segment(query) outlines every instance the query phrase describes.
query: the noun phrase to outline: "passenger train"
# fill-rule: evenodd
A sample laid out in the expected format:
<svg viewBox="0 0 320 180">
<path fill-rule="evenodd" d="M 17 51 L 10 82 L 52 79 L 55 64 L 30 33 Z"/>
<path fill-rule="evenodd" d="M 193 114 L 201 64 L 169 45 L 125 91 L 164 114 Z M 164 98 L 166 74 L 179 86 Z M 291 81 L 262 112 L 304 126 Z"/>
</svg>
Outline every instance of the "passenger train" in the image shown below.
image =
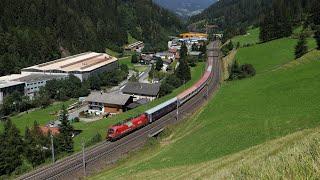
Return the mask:
<svg viewBox="0 0 320 180">
<path fill-rule="evenodd" d="M 205 73 L 199 81 L 191 87 L 183 92 L 177 96 L 157 106 L 146 111 L 142 114 L 136 117 L 128 119 L 124 122 L 116 124 L 112 126 L 108 129 L 107 136 L 107 140 L 114 141 L 119 139 L 149 124 L 154 122 L 163 117 L 169 113 L 175 110 L 191 99 L 205 88 L 209 88 L 209 83 L 213 76 L 213 58 L 218 56 L 218 51 L 212 48 L 209 48 L 207 54 L 208 52 L 208 59 Z"/>
</svg>

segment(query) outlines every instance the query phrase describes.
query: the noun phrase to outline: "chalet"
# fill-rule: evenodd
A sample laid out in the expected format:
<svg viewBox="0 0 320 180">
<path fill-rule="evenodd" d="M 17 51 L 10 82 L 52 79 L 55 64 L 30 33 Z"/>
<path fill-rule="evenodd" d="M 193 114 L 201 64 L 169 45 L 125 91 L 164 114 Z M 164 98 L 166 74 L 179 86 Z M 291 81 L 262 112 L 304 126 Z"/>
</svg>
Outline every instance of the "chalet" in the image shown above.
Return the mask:
<svg viewBox="0 0 320 180">
<path fill-rule="evenodd" d="M 154 55 L 155 54 L 141 54 L 140 57 L 140 62 L 139 60 L 140 64 L 146 64 L 144 65 L 152 64 L 156 62 Z"/>
<path fill-rule="evenodd" d="M 145 83 L 134 82 L 130 82 L 122 89 L 122 93 L 124 94 L 131 95 L 136 99 L 138 100 L 141 99 L 147 99 L 150 101 L 151 101 L 157 98 L 160 90 L 160 83 L 155 84 Z"/>
<path fill-rule="evenodd" d="M 88 102 L 89 109 L 88 112 L 91 113 L 99 115 L 104 114 L 118 114 L 127 111 L 127 110 L 126 106 L 133 102 L 133 97 L 129 95 L 117 93 L 109 93 L 97 92 L 93 92 L 86 98 L 86 102 Z"/>
</svg>

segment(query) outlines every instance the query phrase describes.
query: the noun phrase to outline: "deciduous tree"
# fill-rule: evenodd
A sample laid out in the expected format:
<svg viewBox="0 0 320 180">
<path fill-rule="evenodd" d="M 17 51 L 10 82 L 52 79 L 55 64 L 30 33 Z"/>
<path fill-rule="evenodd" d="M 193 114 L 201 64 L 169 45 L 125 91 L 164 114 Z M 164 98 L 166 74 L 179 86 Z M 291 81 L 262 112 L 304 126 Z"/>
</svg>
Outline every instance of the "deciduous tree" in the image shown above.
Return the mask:
<svg viewBox="0 0 320 180">
<path fill-rule="evenodd" d="M 295 47 L 295 58 L 297 59 L 301 57 L 308 52 L 308 49 L 306 40 L 305 35 L 301 34 L 303 35 L 300 35 L 297 45 Z"/>
</svg>

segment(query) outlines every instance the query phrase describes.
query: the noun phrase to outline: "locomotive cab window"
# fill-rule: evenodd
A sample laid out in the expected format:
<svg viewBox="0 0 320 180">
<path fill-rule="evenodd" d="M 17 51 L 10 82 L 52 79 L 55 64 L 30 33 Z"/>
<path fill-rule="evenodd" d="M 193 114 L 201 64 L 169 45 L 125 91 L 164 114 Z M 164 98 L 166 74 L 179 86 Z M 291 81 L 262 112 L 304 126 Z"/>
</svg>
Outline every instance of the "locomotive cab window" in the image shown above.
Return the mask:
<svg viewBox="0 0 320 180">
<path fill-rule="evenodd" d="M 108 134 L 113 134 L 114 132 L 114 130 L 113 129 L 109 129 L 108 132 Z"/>
</svg>

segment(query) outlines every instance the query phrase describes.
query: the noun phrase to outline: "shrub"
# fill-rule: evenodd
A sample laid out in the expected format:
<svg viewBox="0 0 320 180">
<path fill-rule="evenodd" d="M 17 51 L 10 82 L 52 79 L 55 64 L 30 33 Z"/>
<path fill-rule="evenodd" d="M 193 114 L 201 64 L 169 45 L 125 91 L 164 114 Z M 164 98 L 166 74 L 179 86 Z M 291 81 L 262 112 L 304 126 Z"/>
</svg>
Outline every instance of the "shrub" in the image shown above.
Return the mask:
<svg viewBox="0 0 320 180">
<path fill-rule="evenodd" d="M 173 91 L 174 87 L 166 82 L 162 82 L 164 83 L 161 83 L 159 94 L 160 97 L 162 97 L 166 95 L 171 93 Z"/>
<path fill-rule="evenodd" d="M 231 68 L 230 77 L 229 75 L 229 80 L 243 79 L 244 78 L 255 76 L 256 72 L 255 68 L 250 64 L 244 64 L 240 66 L 238 62 L 236 61 L 235 61 Z"/>
<path fill-rule="evenodd" d="M 131 59 L 131 63 L 135 63 L 133 64 L 138 63 L 138 58 L 137 54 L 133 54 Z"/>
<path fill-rule="evenodd" d="M 91 146 L 98 143 L 98 142 L 102 141 L 102 137 L 101 134 L 98 133 L 90 139 L 85 145 L 87 147 Z"/>
</svg>

